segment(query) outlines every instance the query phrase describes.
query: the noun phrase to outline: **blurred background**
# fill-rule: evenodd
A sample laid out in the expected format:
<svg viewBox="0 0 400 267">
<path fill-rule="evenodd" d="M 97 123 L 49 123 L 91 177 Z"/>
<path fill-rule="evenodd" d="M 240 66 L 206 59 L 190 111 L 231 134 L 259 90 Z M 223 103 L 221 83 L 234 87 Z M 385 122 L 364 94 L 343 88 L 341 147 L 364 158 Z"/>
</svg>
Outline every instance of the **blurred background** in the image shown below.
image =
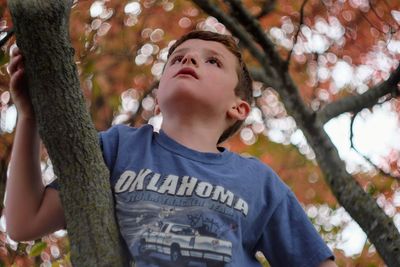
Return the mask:
<svg viewBox="0 0 400 267">
<path fill-rule="evenodd" d="M 121 123 L 138 126 L 147 122 L 159 128 L 163 117 L 154 115 L 156 84 L 167 58 L 168 47 L 182 34 L 195 29 L 209 30 L 232 35 L 232 30 L 223 23 L 225 19 L 193 3 L 202 1 L 175 0 L 93 1 L 74 1 L 70 23 L 71 37 L 83 92 L 97 131 Z M 275 47 L 277 53 L 284 58 L 290 55 L 290 65 L 288 70 L 306 106 L 317 113 L 329 104 L 347 97 L 363 95 L 394 75 L 400 59 L 400 2 L 392 0 L 303 0 L 244 0 L 243 5 Z M 288 114 L 277 89 L 257 79 L 257 69 L 261 68 L 260 64 L 248 50 L 248 46 L 238 38 L 246 61 L 255 77 L 253 94 L 255 98 L 251 113 L 242 129 L 224 146 L 238 153 L 255 156 L 273 168 L 295 193 L 313 223 L 336 256 L 338 266 L 384 266 L 384 263 L 364 232 L 339 203 L 325 182 L 323 172 L 317 163 L 315 153 L 308 143 L 296 120 Z M 394 222 L 395 226 L 400 230 L 400 137 L 399 116 L 400 112 L 399 85 L 391 93 L 383 95 L 374 105 L 352 112 L 345 112 L 324 122 L 324 128 L 346 164 L 346 169 Z M 39 240 L 17 243 L 8 238 L 3 216 L 0 221 L 0 266 L 70 266 L 68 237 L 66 231 L 60 231 Z M 6 70 L 10 49 L 15 43 L 15 37 L 8 38 L 8 30 L 13 27 L 6 1 L 0 0 L 0 38 L 2 46 L 0 52 L 0 197 L 3 198 L 17 114 L 9 93 L 9 76 Z M 44 183 L 49 183 L 54 177 L 50 160 L 43 148 L 42 165 Z M 230 18 L 235 15 L 227 1 L 204 1 Z"/>
</svg>

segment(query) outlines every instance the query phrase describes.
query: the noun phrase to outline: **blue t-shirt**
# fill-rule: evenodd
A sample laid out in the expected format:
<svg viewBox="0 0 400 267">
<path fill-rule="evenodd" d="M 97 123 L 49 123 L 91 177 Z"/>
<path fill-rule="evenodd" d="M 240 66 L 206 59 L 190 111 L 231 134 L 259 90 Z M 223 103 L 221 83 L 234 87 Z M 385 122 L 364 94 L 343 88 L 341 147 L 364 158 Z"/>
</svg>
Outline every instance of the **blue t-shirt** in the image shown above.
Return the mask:
<svg viewBox="0 0 400 267">
<path fill-rule="evenodd" d="M 222 148 L 220 153 L 204 153 L 192 150 L 174 141 L 163 132 L 156 133 L 150 125 L 135 128 L 119 125 L 99 134 L 105 162 L 110 171 L 112 188 L 115 196 L 116 212 L 121 232 L 138 267 L 169 266 L 197 266 L 260 267 L 254 256 L 257 251 L 262 251 L 272 266 L 285 267 L 310 267 L 317 266 L 328 258 L 332 258 L 332 254 L 311 223 L 291 191 L 268 166 L 256 159 L 243 157 Z"/>
</svg>

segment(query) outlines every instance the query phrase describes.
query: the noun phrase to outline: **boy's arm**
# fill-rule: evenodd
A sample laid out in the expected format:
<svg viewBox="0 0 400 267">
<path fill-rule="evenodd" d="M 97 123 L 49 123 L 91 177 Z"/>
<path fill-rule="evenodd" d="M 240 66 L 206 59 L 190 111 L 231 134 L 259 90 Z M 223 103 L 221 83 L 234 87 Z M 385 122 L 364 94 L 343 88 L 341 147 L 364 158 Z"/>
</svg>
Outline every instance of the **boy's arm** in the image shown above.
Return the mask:
<svg viewBox="0 0 400 267">
<path fill-rule="evenodd" d="M 59 194 L 56 190 L 50 188 L 46 189 L 42 183 L 40 163 L 40 143 L 38 131 L 32 106 L 27 90 L 27 84 L 24 75 L 24 69 L 23 58 L 18 48 L 12 49 L 10 62 L 8 69 L 11 76 L 10 83 L 11 94 L 18 111 L 18 119 L 11 158 L 9 168 L 9 174 L 6 186 L 5 213 L 6 218 L 7 230 L 12 239 L 17 241 L 26 240 L 31 240 L 53 231 L 59 229 L 65 225 L 64 216 Z"/>
<path fill-rule="evenodd" d="M 32 240 L 62 228 L 65 224 L 63 211 L 58 191 L 50 188 L 46 189 L 42 182 L 40 164 L 40 142 L 35 119 L 31 117 L 26 117 L 22 116 L 18 118 L 17 127 L 9 169 L 9 176 L 7 182 L 6 193 L 5 214 L 7 227 L 7 231 L 12 239 L 17 241 Z"/>
</svg>

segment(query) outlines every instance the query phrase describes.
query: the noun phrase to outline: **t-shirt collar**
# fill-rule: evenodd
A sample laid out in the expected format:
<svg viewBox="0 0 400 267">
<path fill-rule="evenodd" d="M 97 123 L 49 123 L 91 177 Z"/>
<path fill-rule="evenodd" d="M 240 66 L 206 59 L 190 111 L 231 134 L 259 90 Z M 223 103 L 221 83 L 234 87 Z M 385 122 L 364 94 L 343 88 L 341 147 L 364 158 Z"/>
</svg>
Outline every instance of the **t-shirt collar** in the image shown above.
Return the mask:
<svg viewBox="0 0 400 267">
<path fill-rule="evenodd" d="M 156 137 L 155 140 L 164 148 L 174 153 L 193 160 L 205 163 L 214 164 L 221 164 L 225 162 L 230 157 L 232 153 L 224 147 L 218 147 L 219 152 L 214 153 L 212 152 L 202 152 L 194 150 L 183 145 L 177 142 L 173 139 L 168 136 L 163 130 L 160 130 L 158 134 L 155 133 Z"/>
</svg>

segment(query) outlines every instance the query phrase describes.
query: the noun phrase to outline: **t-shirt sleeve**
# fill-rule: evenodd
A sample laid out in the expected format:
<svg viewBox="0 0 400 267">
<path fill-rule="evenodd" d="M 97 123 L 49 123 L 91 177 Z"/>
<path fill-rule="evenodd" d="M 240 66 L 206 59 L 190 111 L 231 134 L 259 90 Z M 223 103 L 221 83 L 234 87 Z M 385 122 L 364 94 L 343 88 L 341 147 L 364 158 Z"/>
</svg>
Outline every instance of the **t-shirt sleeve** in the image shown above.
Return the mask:
<svg viewBox="0 0 400 267">
<path fill-rule="evenodd" d="M 319 235 L 315 228 L 310 221 L 294 195 L 290 190 L 281 202 L 276 208 L 265 228 L 258 244 L 258 249 L 262 251 L 272 266 L 287 267 L 295 266 L 300 267 L 317 267 L 321 263 L 329 258 L 333 259 L 333 254 Z"/>
<path fill-rule="evenodd" d="M 52 182 L 47 185 L 46 184 L 46 188 L 51 188 L 59 191 L 60 190 L 59 187 L 58 179 L 56 177 Z"/>
<path fill-rule="evenodd" d="M 120 128 L 120 124 L 112 127 L 106 131 L 102 132 L 99 133 L 99 141 L 103 156 L 104 161 L 110 172 L 111 173 L 112 173 L 115 163 L 115 161 L 117 157 L 119 142 L 119 132 L 118 128 Z"/>
</svg>

